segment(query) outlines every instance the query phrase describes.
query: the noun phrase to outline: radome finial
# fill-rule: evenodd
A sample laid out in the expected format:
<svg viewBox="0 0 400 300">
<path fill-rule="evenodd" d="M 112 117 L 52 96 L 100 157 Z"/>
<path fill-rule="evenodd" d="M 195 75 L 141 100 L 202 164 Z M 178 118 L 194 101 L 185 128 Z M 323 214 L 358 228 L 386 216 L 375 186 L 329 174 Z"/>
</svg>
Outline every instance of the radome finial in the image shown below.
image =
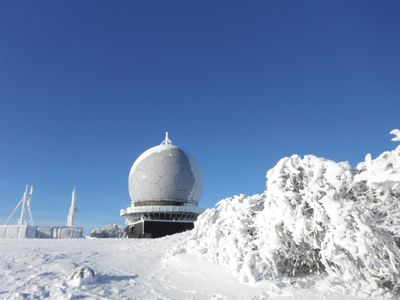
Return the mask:
<svg viewBox="0 0 400 300">
<path fill-rule="evenodd" d="M 160 144 L 165 145 L 173 145 L 172 141 L 169 139 L 168 131 L 166 131 L 165 138 L 163 142 Z"/>
</svg>

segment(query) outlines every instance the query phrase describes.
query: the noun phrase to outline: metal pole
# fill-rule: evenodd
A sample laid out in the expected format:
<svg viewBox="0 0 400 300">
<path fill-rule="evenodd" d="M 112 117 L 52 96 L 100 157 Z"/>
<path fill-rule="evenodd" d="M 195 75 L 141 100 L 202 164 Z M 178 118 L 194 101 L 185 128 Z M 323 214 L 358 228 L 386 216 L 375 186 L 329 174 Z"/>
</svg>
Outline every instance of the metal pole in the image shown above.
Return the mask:
<svg viewBox="0 0 400 300">
<path fill-rule="evenodd" d="M 23 225 L 24 223 L 25 208 L 27 203 L 28 191 L 28 185 L 26 185 L 26 189 L 23 196 L 22 201 L 22 205 L 20 219 L 18 221 L 18 225 Z"/>
</svg>

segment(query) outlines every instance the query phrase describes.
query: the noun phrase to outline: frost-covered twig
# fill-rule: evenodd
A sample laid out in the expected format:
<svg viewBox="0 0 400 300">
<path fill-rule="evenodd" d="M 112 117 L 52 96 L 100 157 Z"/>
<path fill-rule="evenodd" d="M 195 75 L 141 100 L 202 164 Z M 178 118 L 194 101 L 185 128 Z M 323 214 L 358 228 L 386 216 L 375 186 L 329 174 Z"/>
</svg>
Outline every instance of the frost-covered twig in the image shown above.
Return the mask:
<svg viewBox="0 0 400 300">
<path fill-rule="evenodd" d="M 392 141 L 395 141 L 400 142 L 400 130 L 398 129 L 394 129 L 389 133 L 395 136 L 392 139 Z"/>
</svg>

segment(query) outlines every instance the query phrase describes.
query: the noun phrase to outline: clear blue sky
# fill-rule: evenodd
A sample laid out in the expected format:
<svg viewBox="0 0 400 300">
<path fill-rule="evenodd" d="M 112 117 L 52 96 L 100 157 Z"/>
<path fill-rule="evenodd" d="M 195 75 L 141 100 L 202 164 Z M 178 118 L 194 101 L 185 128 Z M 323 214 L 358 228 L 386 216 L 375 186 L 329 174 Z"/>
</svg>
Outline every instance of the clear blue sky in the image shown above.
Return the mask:
<svg viewBox="0 0 400 300">
<path fill-rule="evenodd" d="M 396 146 L 390 140 L 389 131 L 400 126 L 400 1 L 107 1 L 0 1 L 0 222 L 4 221 L 22 195 L 25 184 L 30 183 L 35 186 L 32 205 L 34 217 L 39 224 L 65 224 L 72 186 L 77 185 L 79 210 L 77 223 L 88 227 L 110 223 L 123 223 L 118 210 L 130 204 L 127 186 L 128 173 L 135 158 L 146 149 L 162 142 L 165 130 L 170 132 L 171 139 L 194 156 L 202 168 L 205 184 L 201 207 L 211 207 L 220 199 L 238 193 L 250 194 L 264 191 L 266 173 L 281 157 L 293 154 L 314 154 L 336 160 L 347 160 L 356 165 L 370 151 L 373 156 Z"/>
</svg>

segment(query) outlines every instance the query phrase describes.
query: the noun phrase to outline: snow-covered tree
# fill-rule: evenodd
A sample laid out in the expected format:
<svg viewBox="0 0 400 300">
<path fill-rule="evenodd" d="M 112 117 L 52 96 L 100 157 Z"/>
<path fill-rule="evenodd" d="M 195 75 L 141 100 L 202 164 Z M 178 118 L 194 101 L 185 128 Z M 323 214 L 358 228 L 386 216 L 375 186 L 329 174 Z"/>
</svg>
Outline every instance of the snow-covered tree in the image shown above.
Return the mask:
<svg viewBox="0 0 400 300">
<path fill-rule="evenodd" d="M 220 201 L 214 209 L 209 209 L 199 217 L 194 229 L 190 234 L 189 242 L 177 247 L 174 251 L 197 251 L 206 259 L 220 264 L 234 273 L 244 282 L 253 282 L 265 279 L 276 280 L 283 277 L 294 278 L 317 274 L 344 287 L 366 291 L 388 290 L 397 293 L 399 289 L 400 269 L 400 252 L 395 243 L 396 237 L 400 242 L 400 146 L 396 149 L 382 154 L 374 160 L 367 154 L 365 161 L 355 169 L 347 162 L 336 162 L 311 155 L 302 157 L 295 155 L 281 159 L 274 168 L 267 172 L 267 190 L 262 194 L 251 196 L 239 195 Z M 400 131 L 391 131 L 399 138 Z"/>
<path fill-rule="evenodd" d="M 111 224 L 104 227 L 101 227 L 93 229 L 90 233 L 90 237 L 99 238 L 121 238 L 125 236 L 124 226 L 123 228 L 121 225 L 115 224 Z"/>
</svg>

